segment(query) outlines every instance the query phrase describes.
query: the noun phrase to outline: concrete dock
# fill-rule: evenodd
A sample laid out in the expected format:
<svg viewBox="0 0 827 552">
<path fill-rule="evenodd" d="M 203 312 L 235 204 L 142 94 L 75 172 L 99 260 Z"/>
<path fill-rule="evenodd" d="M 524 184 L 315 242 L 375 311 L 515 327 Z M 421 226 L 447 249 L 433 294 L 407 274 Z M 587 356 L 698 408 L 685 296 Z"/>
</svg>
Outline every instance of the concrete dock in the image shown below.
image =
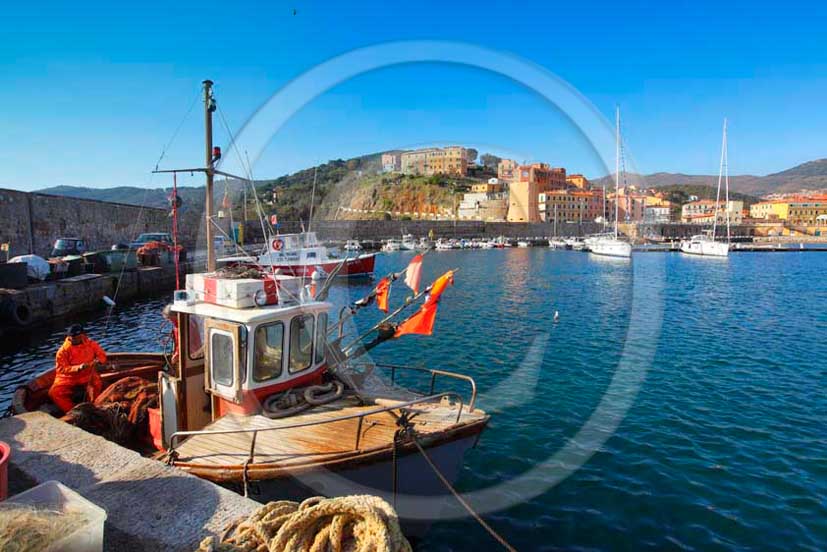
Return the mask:
<svg viewBox="0 0 827 552">
<path fill-rule="evenodd" d="M 0 289 L 0 328 L 24 328 L 43 323 L 49 320 L 77 313 L 105 309 L 104 296 L 121 301 L 144 297 L 175 289 L 175 266 L 163 267 L 143 267 L 119 273 L 103 274 L 85 274 L 46 282 L 31 284 L 21 289 Z M 182 276 L 190 269 L 187 264 L 181 267 Z"/>
<path fill-rule="evenodd" d="M 192 552 L 204 537 L 211 535 L 220 535 L 227 524 L 254 511 L 260 504 L 206 481 L 122 447 L 40 412 L 33 412 L 0 420 L 0 440 L 7 442 L 12 448 L 9 469 L 9 496 L 49 480 L 60 481 L 107 511 L 104 539 L 104 551 L 154 550 Z"/>
</svg>

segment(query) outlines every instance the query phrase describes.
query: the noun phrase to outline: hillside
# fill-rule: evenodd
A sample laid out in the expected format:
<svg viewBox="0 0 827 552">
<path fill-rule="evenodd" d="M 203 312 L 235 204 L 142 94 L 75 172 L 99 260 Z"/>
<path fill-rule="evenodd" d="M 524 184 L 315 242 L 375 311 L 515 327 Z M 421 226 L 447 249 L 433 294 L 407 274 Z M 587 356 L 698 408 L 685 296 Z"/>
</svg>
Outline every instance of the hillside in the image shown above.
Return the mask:
<svg viewBox="0 0 827 552">
<path fill-rule="evenodd" d="M 143 188 L 124 186 L 109 188 L 88 188 L 72 186 L 56 186 L 35 191 L 46 194 L 127 204 L 159 208 L 168 208 L 171 188 Z M 204 200 L 204 187 L 178 187 L 178 195 L 182 198 L 184 208 L 188 207 L 203 208 Z M 223 199 L 225 191 L 229 184 L 230 197 L 235 201 L 242 193 L 241 182 L 232 180 L 225 181 L 221 180 L 214 183 L 214 195 L 217 201 Z"/>
<path fill-rule="evenodd" d="M 765 176 L 743 175 L 729 176 L 730 190 L 757 197 L 772 193 L 788 193 L 803 190 L 827 190 L 827 158 L 804 163 L 792 168 Z M 639 175 L 628 175 L 629 180 L 648 187 L 659 188 L 670 186 L 717 186 L 718 175 L 689 175 L 678 173 L 670 173 L 660 172 L 643 176 L 643 180 Z M 607 176 L 593 180 L 598 185 L 602 185 L 603 181 L 611 183 L 610 177 Z"/>
<path fill-rule="evenodd" d="M 257 187 L 261 196 L 266 200 L 268 209 L 275 211 L 284 220 L 309 220 L 311 192 L 315 173 L 316 187 L 313 218 L 329 219 L 338 218 L 384 218 L 387 212 L 422 212 L 435 213 L 452 209 L 475 179 L 463 179 L 440 176 L 425 177 L 381 173 L 380 154 L 371 155 L 345 160 L 336 160 L 267 182 L 259 183 Z"/>
<path fill-rule="evenodd" d="M 314 219 L 387 217 L 387 212 L 421 212 L 436 213 L 454 209 L 464 191 L 473 183 L 490 176 L 490 171 L 480 174 L 478 179 L 470 178 L 460 179 L 441 176 L 419 177 L 382 173 L 380 152 L 346 160 L 338 159 L 271 180 L 260 180 L 255 183 L 259 196 L 263 201 L 265 214 L 276 213 L 283 220 L 309 220 L 311 193 L 315 176 Z M 795 192 L 803 189 L 827 190 L 827 158 L 799 165 L 784 171 L 765 176 L 739 175 L 730 177 L 731 198 L 743 200 L 749 206 L 760 196 L 775 192 Z M 627 174 L 627 183 L 666 191 L 675 202 L 685 201 L 691 194 L 705 199 L 714 197 L 717 175 L 692 175 L 669 173 L 656 173 L 644 176 Z M 147 189 L 126 186 L 103 189 L 63 186 L 39 190 L 44 193 L 164 208 L 168 207 L 169 188 Z M 230 199 L 236 216 L 240 215 L 242 182 L 232 181 L 216 181 L 215 198 L 217 209 L 224 204 L 225 190 L 230 189 Z M 184 209 L 203 209 L 203 187 L 180 187 L 179 192 L 184 202 Z M 594 185 L 614 185 L 609 176 L 592 180 Z M 252 203 L 252 194 L 248 194 L 248 201 Z"/>
</svg>

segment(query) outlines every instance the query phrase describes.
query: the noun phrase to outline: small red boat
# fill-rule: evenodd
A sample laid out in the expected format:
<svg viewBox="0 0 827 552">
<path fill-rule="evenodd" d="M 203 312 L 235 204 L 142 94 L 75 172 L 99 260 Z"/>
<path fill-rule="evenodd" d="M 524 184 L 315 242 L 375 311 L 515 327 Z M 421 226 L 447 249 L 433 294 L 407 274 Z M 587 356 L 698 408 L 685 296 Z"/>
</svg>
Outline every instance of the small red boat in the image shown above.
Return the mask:
<svg viewBox="0 0 827 552">
<path fill-rule="evenodd" d="M 256 257 L 232 257 L 219 259 L 224 262 L 239 264 L 249 264 L 268 270 L 280 270 L 282 274 L 300 277 L 311 277 L 314 272 L 320 272 L 320 276 L 332 273 L 343 260 L 329 254 L 327 248 L 319 242 L 314 232 L 302 232 L 304 233 L 276 235 L 268 241 L 266 252 Z M 355 277 L 373 276 L 375 264 L 375 253 L 344 257 L 344 265 L 338 273 L 338 276 Z"/>
</svg>

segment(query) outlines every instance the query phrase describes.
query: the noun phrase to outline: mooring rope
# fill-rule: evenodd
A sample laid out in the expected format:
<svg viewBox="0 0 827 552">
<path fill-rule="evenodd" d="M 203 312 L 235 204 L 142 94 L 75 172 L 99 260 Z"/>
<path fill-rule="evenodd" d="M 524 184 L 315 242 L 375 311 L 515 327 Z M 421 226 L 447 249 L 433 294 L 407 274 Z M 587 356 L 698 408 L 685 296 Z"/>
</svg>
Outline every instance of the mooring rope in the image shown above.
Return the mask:
<svg viewBox="0 0 827 552">
<path fill-rule="evenodd" d="M 248 552 L 252 551 L 271 552 L 312 552 L 330 550 L 350 550 L 384 552 L 411 552 L 412 548 L 402 533 L 396 513 L 388 503 L 375 496 L 361 495 L 327 499 L 322 497 L 310 498 L 301 503 L 286 501 L 269 502 L 244 519 L 229 526 L 221 539 L 210 536 L 201 542 L 197 552 Z"/>
<path fill-rule="evenodd" d="M 408 434 L 417 448 L 436 475 L 444 485 L 471 516 L 496 540 L 509 552 L 516 552 L 516 549 L 511 545 L 487 523 L 482 518 L 473 508 L 454 488 L 448 480 L 440 471 L 423 448 L 413 431 L 409 431 Z"/>
</svg>

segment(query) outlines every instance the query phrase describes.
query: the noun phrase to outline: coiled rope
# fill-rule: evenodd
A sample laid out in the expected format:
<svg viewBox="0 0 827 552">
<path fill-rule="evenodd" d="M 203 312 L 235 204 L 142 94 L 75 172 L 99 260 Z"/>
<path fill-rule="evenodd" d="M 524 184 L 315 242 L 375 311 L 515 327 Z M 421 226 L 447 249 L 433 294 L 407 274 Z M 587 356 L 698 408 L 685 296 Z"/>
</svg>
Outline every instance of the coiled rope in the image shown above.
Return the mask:
<svg viewBox="0 0 827 552">
<path fill-rule="evenodd" d="M 202 541 L 197 552 L 322 552 L 332 551 L 377 552 L 411 552 L 412 548 L 400 529 L 398 518 L 393 508 L 381 498 L 367 495 L 356 495 L 329 499 L 321 497 L 310 498 L 301 503 L 286 501 L 271 502 L 260 508 L 247 518 L 229 527 L 223 538 L 209 537 Z"/>
</svg>

